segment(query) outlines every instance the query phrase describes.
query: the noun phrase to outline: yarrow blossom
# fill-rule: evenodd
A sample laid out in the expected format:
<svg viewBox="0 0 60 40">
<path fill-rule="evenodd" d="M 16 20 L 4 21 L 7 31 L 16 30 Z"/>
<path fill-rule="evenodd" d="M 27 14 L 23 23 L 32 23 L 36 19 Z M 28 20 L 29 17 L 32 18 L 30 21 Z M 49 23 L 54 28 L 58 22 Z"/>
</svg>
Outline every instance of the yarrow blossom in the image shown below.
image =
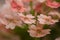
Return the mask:
<svg viewBox="0 0 60 40">
<path fill-rule="evenodd" d="M 46 3 L 46 5 L 52 8 L 56 8 L 60 7 L 60 3 L 52 0 L 47 0 Z"/>
<path fill-rule="evenodd" d="M 0 18 L 0 23 L 4 25 L 7 25 L 8 23 L 8 21 L 4 18 Z"/>
<path fill-rule="evenodd" d="M 56 16 L 56 18 L 60 18 L 60 13 L 57 11 L 51 11 L 47 14 L 55 18 Z"/>
<path fill-rule="evenodd" d="M 6 0 L 6 3 L 1 7 L 0 12 L 0 24 L 1 28 L 3 25 L 5 29 L 6 27 L 7 30 L 10 29 L 8 30 L 13 29 L 11 30 L 15 29 L 16 26 L 20 27 L 24 27 L 24 31 L 28 32 L 31 37 L 35 37 L 38 38 L 46 36 L 48 33 L 49 35 L 52 27 L 49 26 L 50 25 L 52 24 L 53 26 L 57 21 L 58 23 L 58 21 L 60 17 L 60 13 L 59 15 L 60 11 L 52 11 L 58 9 L 60 7 L 60 3 L 54 0 Z M 46 25 L 48 25 L 48 26 L 48 28 L 44 29 L 45 24 Z M 29 27 L 27 28 L 26 29 L 25 31 L 25 26 L 25 25 L 29 25 L 27 26 L 26 27 Z M 59 18 L 55 19 L 56 15 L 58 17 Z M 23 28 L 22 29 L 23 31 Z M 1 26 L 1 25 L 2 25 L 2 26 Z"/>
<path fill-rule="evenodd" d="M 6 29 L 14 29 L 15 28 L 15 24 L 13 23 L 8 23 L 10 24 L 6 25 Z"/>
<path fill-rule="evenodd" d="M 34 16 L 33 16 L 30 14 L 26 15 L 26 16 L 22 14 L 19 14 L 20 18 L 24 23 L 29 24 L 35 23 Z"/>
<path fill-rule="evenodd" d="M 10 5 L 5 4 L 5 6 L 4 4 L 0 12 L 0 23 L 2 24 L 8 29 L 14 29 L 16 25 L 21 26 L 22 23 L 21 20 L 20 21 L 18 17 L 20 17 L 16 14 L 18 13 L 13 12 L 9 6 Z M 10 26 L 13 25 L 13 27 Z M 14 13 L 15 13 L 15 14 L 14 15 Z M 11 23 L 13 24 L 10 24 Z M 11 27 L 12 28 L 10 28 L 10 27 Z"/>
<path fill-rule="evenodd" d="M 53 24 L 57 22 L 58 22 L 58 20 L 54 20 L 50 17 L 52 16 L 47 16 L 43 14 L 40 14 L 40 16 L 38 16 L 38 20 L 40 24 Z"/>
<path fill-rule="evenodd" d="M 48 33 L 49 35 L 51 30 L 49 29 L 44 29 L 40 26 L 42 25 L 38 26 L 32 25 L 30 26 L 28 31 L 31 37 L 37 37 L 37 38 L 46 36 Z"/>
<path fill-rule="evenodd" d="M 24 12 L 25 11 L 25 7 L 22 5 L 24 4 L 18 1 L 12 0 L 11 2 L 11 6 L 13 10 L 14 12 L 14 10 L 18 12 Z"/>
</svg>

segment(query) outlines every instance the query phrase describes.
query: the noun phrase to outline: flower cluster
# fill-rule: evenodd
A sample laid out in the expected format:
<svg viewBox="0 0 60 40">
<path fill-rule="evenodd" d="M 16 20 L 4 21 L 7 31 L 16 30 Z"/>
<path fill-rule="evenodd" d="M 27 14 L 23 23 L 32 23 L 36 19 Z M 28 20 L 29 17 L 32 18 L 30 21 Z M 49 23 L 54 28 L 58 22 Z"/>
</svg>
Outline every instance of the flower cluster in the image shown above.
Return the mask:
<svg viewBox="0 0 60 40">
<path fill-rule="evenodd" d="M 52 0 L 6 0 L 6 2 L 3 6 L 0 11 L 0 24 L 5 25 L 3 26 L 7 29 L 13 29 L 17 26 L 22 27 L 23 24 L 27 24 L 29 27 L 27 28 L 30 28 L 26 31 L 30 34 L 31 37 L 37 37 L 37 38 L 46 36 L 48 33 L 49 35 L 51 30 L 49 29 L 44 29 L 44 25 L 46 24 L 47 25 L 52 25 L 56 23 L 56 21 L 57 23 L 60 17 L 60 13 L 59 15 L 60 12 L 57 10 L 60 6 L 60 1 Z"/>
</svg>

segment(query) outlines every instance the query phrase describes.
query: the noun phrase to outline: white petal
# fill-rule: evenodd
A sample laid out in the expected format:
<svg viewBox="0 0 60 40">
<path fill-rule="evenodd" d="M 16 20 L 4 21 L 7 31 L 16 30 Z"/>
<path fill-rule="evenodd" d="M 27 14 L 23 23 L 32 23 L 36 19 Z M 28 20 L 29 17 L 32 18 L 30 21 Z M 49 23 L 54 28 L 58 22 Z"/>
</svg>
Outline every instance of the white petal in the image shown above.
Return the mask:
<svg viewBox="0 0 60 40">
<path fill-rule="evenodd" d="M 42 3 L 46 1 L 47 0 L 38 0 L 36 1 Z"/>
<path fill-rule="evenodd" d="M 8 23 L 10 24 L 6 25 L 6 29 L 14 29 L 16 25 L 13 23 Z"/>
<path fill-rule="evenodd" d="M 8 23 L 7 20 L 2 18 L 1 20 L 0 18 L 0 23 L 1 23 L 5 25 L 9 24 Z"/>
</svg>

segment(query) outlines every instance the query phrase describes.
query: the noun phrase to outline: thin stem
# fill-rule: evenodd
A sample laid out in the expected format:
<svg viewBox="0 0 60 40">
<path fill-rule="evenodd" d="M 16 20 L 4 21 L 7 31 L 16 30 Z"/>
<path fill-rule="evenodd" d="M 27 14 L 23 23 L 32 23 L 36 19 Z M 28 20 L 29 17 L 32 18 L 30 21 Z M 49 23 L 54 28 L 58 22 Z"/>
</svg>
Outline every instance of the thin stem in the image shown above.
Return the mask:
<svg viewBox="0 0 60 40">
<path fill-rule="evenodd" d="M 35 40 L 40 40 L 40 38 L 35 38 Z"/>
</svg>

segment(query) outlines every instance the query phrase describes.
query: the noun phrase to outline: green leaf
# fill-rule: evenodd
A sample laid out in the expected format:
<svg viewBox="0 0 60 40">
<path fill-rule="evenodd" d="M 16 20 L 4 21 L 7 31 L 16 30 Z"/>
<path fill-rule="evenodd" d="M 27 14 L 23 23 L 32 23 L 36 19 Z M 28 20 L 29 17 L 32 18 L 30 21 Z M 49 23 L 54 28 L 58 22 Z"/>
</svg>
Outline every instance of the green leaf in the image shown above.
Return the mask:
<svg viewBox="0 0 60 40">
<path fill-rule="evenodd" d="M 20 28 L 27 30 L 28 30 L 28 26 L 29 28 L 28 24 L 22 24 L 24 25 Z"/>
<path fill-rule="evenodd" d="M 35 12 L 33 9 L 33 2 L 31 0 L 30 4 L 30 8 L 31 8 L 30 12 L 33 16 Z"/>
<path fill-rule="evenodd" d="M 33 3 L 31 0 L 30 5 L 30 6 L 32 10 Z"/>
<path fill-rule="evenodd" d="M 31 37 L 30 36 L 26 29 L 20 28 L 21 27 L 16 27 L 14 30 L 15 34 L 19 35 L 21 39 L 22 40 L 35 40 Z"/>
<path fill-rule="evenodd" d="M 33 38 L 36 40 L 41 40 L 41 38 Z"/>
<path fill-rule="evenodd" d="M 35 13 L 35 12 L 32 8 L 30 12 L 33 16 Z"/>
<path fill-rule="evenodd" d="M 50 28 L 49 27 L 49 25 L 45 24 L 43 28 L 46 29 Z"/>
<path fill-rule="evenodd" d="M 50 34 L 42 38 L 42 40 L 54 40 L 58 37 L 60 37 L 60 22 L 57 22 L 55 25 L 51 26 L 49 26 L 50 27 L 52 27 L 51 30 Z M 46 25 L 43 27 L 48 27 L 48 26 Z"/>
<path fill-rule="evenodd" d="M 55 0 L 56 2 L 60 2 L 60 0 Z"/>
</svg>

